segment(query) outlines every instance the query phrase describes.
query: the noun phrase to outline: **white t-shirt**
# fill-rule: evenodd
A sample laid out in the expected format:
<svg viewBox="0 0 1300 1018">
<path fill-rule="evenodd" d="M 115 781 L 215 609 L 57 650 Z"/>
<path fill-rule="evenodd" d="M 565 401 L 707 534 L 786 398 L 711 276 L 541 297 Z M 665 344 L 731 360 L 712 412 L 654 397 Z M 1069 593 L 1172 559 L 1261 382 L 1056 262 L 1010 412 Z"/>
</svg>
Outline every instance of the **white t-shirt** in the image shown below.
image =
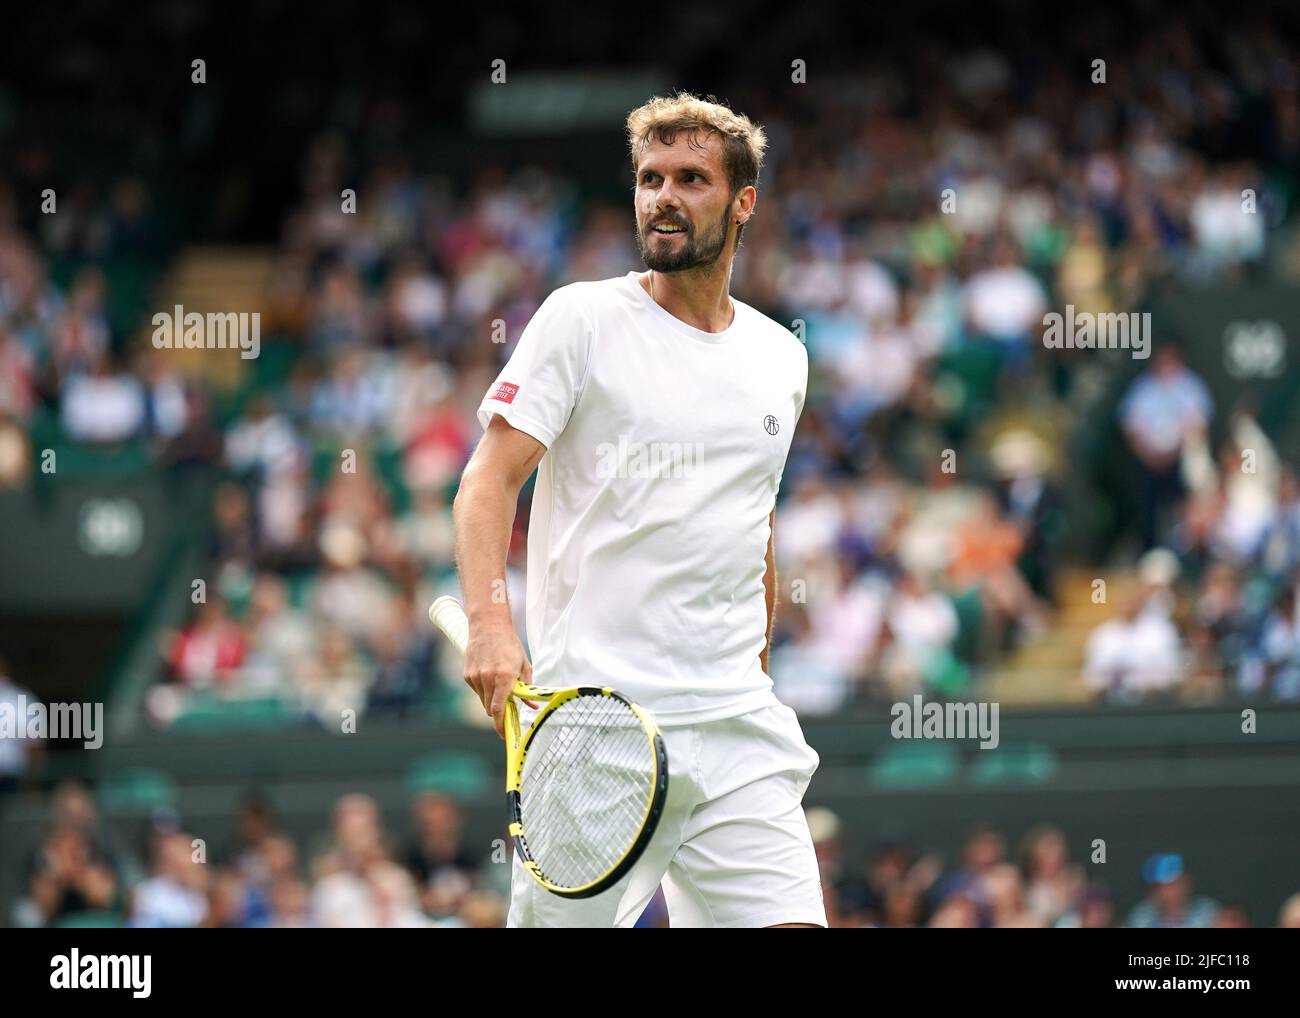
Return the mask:
<svg viewBox="0 0 1300 1018">
<path fill-rule="evenodd" d="M 543 302 L 481 404 L 477 416 L 485 429 L 494 413 L 546 446 L 534 492 L 528 537 L 527 632 L 536 685 L 610 685 L 651 710 L 663 725 L 692 724 L 741 714 L 778 702 L 759 660 L 768 632 L 763 578 L 771 515 L 808 382 L 806 348 L 785 328 L 734 297 L 735 318 L 726 330 L 712 334 L 690 326 L 657 305 L 630 271 L 626 276 L 562 286 Z"/>
</svg>

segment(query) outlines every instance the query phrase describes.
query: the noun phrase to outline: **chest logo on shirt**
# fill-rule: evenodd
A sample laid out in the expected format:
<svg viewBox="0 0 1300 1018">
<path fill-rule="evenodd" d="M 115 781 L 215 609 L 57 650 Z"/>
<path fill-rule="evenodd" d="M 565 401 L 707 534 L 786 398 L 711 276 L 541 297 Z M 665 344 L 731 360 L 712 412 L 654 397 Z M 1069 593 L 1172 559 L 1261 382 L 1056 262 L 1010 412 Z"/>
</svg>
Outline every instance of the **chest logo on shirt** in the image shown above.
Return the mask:
<svg viewBox="0 0 1300 1018">
<path fill-rule="evenodd" d="M 774 415 L 767 415 L 764 420 L 764 427 L 769 435 L 776 435 L 779 430 L 779 421 Z"/>
<path fill-rule="evenodd" d="M 501 382 L 491 399 L 498 400 L 508 404 L 512 402 L 520 388 L 517 385 L 506 382 Z"/>
</svg>

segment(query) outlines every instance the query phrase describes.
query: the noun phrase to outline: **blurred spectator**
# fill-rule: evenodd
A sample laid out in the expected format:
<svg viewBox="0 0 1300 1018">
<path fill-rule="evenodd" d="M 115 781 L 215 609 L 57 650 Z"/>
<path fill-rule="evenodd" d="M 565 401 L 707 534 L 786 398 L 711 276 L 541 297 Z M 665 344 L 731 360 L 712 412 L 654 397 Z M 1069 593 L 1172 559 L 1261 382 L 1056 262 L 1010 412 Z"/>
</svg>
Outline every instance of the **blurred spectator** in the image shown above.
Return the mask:
<svg viewBox="0 0 1300 1018">
<path fill-rule="evenodd" d="M 92 912 L 106 912 L 113 909 L 118 899 L 117 877 L 108 858 L 98 852 L 85 831 L 69 826 L 57 826 L 43 843 L 29 881 L 28 891 L 38 922 L 43 925 L 59 925 L 61 921 Z"/>
<path fill-rule="evenodd" d="M 1224 904 L 1219 907 L 1212 924 L 1212 928 L 1221 929 L 1235 928 L 1242 929 L 1252 927 L 1248 910 L 1241 904 Z"/>
<path fill-rule="evenodd" d="M 257 794 L 251 794 L 242 801 L 235 819 L 235 836 L 223 859 L 233 872 L 259 883 L 264 883 L 266 879 L 265 851 L 270 840 L 276 836 L 276 824 L 270 803 Z"/>
<path fill-rule="evenodd" d="M 989 267 L 972 275 L 965 289 L 965 306 L 970 325 L 975 334 L 995 341 L 1001 345 L 1007 362 L 1019 374 L 1027 365 L 1032 343 L 1041 335 L 1042 321 L 1047 302 L 1043 287 L 1036 277 L 1021 265 L 1013 241 L 1002 235 L 994 243 Z"/>
<path fill-rule="evenodd" d="M 317 925 L 336 928 L 420 927 L 430 925 L 421 912 L 418 891 L 409 873 L 390 860 L 379 823 L 379 815 L 373 801 L 361 795 L 345 796 L 335 807 L 335 847 L 318 865 L 318 878 L 311 895 L 311 912 Z"/>
<path fill-rule="evenodd" d="M 0 797 L 17 789 L 25 777 L 34 772 L 42 758 L 44 750 L 42 739 L 24 731 L 21 737 L 17 734 L 0 733 Z M 12 677 L 8 662 L 0 657 L 0 710 L 10 715 L 18 725 L 24 724 L 26 707 L 40 702 L 30 691 L 17 684 Z"/>
<path fill-rule="evenodd" d="M 1048 604 L 1055 599 L 1057 564 L 1066 525 L 1060 494 L 1046 476 L 1050 453 L 1038 437 L 1027 431 L 1012 430 L 1001 435 L 990 448 L 990 457 L 998 474 L 997 493 L 1000 512 L 1019 532 L 1023 548 L 1016 566 L 1035 596 Z"/>
<path fill-rule="evenodd" d="M 289 697 L 295 677 L 312 655 L 318 635 L 312 617 L 291 605 L 286 583 L 277 573 L 261 572 L 254 579 L 247 622 L 248 647 L 240 682 L 241 691 L 249 695 L 265 695 Z"/>
<path fill-rule="evenodd" d="M 1295 586 L 1289 585 L 1277 593 L 1271 609 L 1264 621 L 1258 642 L 1244 656 L 1238 685 L 1241 693 L 1247 696 L 1268 692 L 1279 699 L 1288 700 L 1300 699 L 1300 610 L 1297 606 Z"/>
<path fill-rule="evenodd" d="M 15 333 L 0 325 L 0 418 L 9 417 L 25 423 L 31 415 L 37 404 L 37 396 L 32 355 L 23 345 Z"/>
<path fill-rule="evenodd" d="M 98 269 L 88 267 L 79 274 L 73 284 L 66 307 L 55 323 L 50 340 L 50 358 L 57 377 L 62 381 L 70 381 L 81 375 L 93 375 L 104 364 L 110 348 L 110 327 L 103 307 L 106 294 L 104 278 Z"/>
<path fill-rule="evenodd" d="M 293 469 L 301 454 L 298 437 L 288 417 L 277 411 L 271 400 L 264 395 L 252 400 L 245 415 L 234 422 L 228 430 L 225 445 L 226 461 L 232 469 L 242 474 L 249 474 L 259 481 L 265 481 L 286 469 Z"/>
<path fill-rule="evenodd" d="M 1212 925 L 1220 907 L 1209 898 L 1193 895 L 1191 877 L 1185 870 L 1181 856 L 1173 853 L 1152 855 L 1143 866 L 1142 877 L 1149 889 L 1145 900 L 1131 911 L 1123 924 L 1131 928 L 1206 928 Z"/>
<path fill-rule="evenodd" d="M 1283 465 L 1280 469 L 1277 511 L 1265 530 L 1260 547 L 1260 564 L 1266 575 L 1281 576 L 1292 573 L 1300 563 L 1300 484 L 1295 469 L 1289 465 Z"/>
<path fill-rule="evenodd" d="M 1060 830 L 1053 828 L 1037 828 L 1026 834 L 1023 843 L 1023 863 L 1027 878 L 1025 898 L 1028 907 L 1043 925 L 1054 926 L 1079 898 L 1084 888 L 1084 873 L 1078 865 L 1070 862 L 1066 838 Z"/>
<path fill-rule="evenodd" d="M 388 620 L 374 637 L 372 644 L 375 667 L 368 694 L 368 709 L 377 713 L 400 717 L 406 716 L 429 698 L 434 657 L 434 639 L 420 627 L 412 624 L 401 598 L 396 596 L 392 601 Z"/>
<path fill-rule="evenodd" d="M 1011 864 L 1001 864 L 989 871 L 984 880 L 984 894 L 988 904 L 990 920 L 989 925 L 994 928 L 1037 928 L 1045 925 L 1042 916 L 1037 914 L 1026 906 L 1023 881 L 1019 870 Z"/>
<path fill-rule="evenodd" d="M 138 369 L 145 387 L 146 425 L 145 429 L 150 436 L 164 442 L 174 439 L 186 428 L 190 414 L 190 397 L 187 393 L 186 383 L 176 367 L 172 351 L 149 348 L 142 353 Z"/>
<path fill-rule="evenodd" d="M 194 622 L 165 639 L 167 660 L 174 676 L 187 688 L 198 689 L 229 684 L 244 662 L 248 647 L 247 637 L 242 627 L 230 617 L 225 601 L 215 594 L 212 599 L 201 604 Z"/>
<path fill-rule="evenodd" d="M 1006 847 L 1005 835 L 995 829 L 987 826 L 979 826 L 967 836 L 963 850 L 961 867 L 940 877 L 932 889 L 932 901 L 942 902 L 951 897 L 960 895 L 981 908 L 988 904 L 989 892 L 986 882 L 990 874 L 1005 861 Z"/>
<path fill-rule="evenodd" d="M 327 627 L 320 639 L 318 652 L 304 663 L 297 677 L 297 693 L 304 710 L 331 731 L 341 731 L 340 723 L 345 711 L 354 712 L 352 716 L 358 716 L 366 710 L 366 690 L 369 680 L 369 670 L 352 639 L 345 631 Z"/>
<path fill-rule="evenodd" d="M 202 468 L 217 464 L 221 460 L 224 440 L 221 431 L 213 424 L 210 399 L 202 387 L 189 384 L 182 389 L 183 406 L 179 429 L 173 434 L 161 439 L 157 457 L 160 465 L 167 468 Z"/>
<path fill-rule="evenodd" d="M 956 894 L 946 900 L 938 907 L 927 925 L 931 928 L 981 928 L 979 905 L 964 894 Z"/>
<path fill-rule="evenodd" d="M 1088 638 L 1085 652 L 1084 679 L 1087 686 L 1096 695 L 1118 702 L 1132 702 L 1164 692 L 1175 686 L 1180 679 L 1179 635 L 1164 606 L 1146 590 L 1133 595 L 1118 616 L 1098 626 Z"/>
<path fill-rule="evenodd" d="M 18 926 L 60 925 L 65 919 L 74 921 L 88 913 L 118 913 L 122 905 L 124 862 L 111 845 L 100 822 L 99 810 L 92 796 L 81 784 L 73 780 L 65 780 L 56 787 L 50 801 L 50 821 L 48 831 L 27 862 L 27 896 L 17 904 L 14 917 Z"/>
<path fill-rule="evenodd" d="M 987 629 L 995 647 L 1004 646 L 1013 632 L 1038 633 L 1045 627 L 1049 609 L 1033 592 L 1016 566 L 1023 548 L 1024 538 L 1016 526 L 1001 516 L 995 495 L 981 491 L 975 500 L 975 512 L 957 524 L 953 537 L 954 554 L 950 569 L 950 578 L 956 589 L 974 588 L 979 591 L 988 622 Z"/>
<path fill-rule="evenodd" d="M 1112 928 L 1114 924 L 1114 908 L 1109 891 L 1102 885 L 1090 884 L 1081 896 L 1062 916 L 1055 924 L 1057 928 L 1083 928 L 1087 929 Z"/>
<path fill-rule="evenodd" d="M 142 927 L 198 927 L 208 913 L 208 884 L 206 866 L 193 858 L 192 835 L 177 831 L 157 833 L 154 838 L 152 875 L 134 889 L 128 925 Z"/>
<path fill-rule="evenodd" d="M 0 491 L 25 487 L 30 480 L 33 454 L 30 441 L 25 431 L 17 422 L 5 418 L 0 411 Z"/>
<path fill-rule="evenodd" d="M 886 681 L 897 698 L 919 687 L 941 685 L 943 670 L 952 665 L 951 647 L 958 633 L 958 618 L 950 599 L 930 588 L 916 574 L 904 572 L 898 577 L 886 617 L 887 647 L 881 669 Z"/>
<path fill-rule="evenodd" d="M 892 928 L 922 926 L 926 907 L 926 896 L 940 871 L 940 863 L 936 857 L 919 855 L 906 838 L 891 836 L 880 840 L 866 860 L 861 877 L 850 876 L 838 887 L 838 899 L 846 924 Z"/>
<path fill-rule="evenodd" d="M 103 443 L 121 442 L 140 435 L 145 421 L 145 402 L 142 388 L 138 380 L 127 374 L 114 372 L 112 359 L 107 354 L 98 360 L 91 373 L 76 376 L 67 383 L 62 400 L 62 424 L 68 435 L 76 441 Z"/>
<path fill-rule="evenodd" d="M 299 855 L 294 841 L 283 834 L 270 834 L 261 840 L 256 849 L 241 855 L 238 861 L 238 871 L 247 883 L 245 912 L 248 924 L 253 926 L 308 925 L 307 890 L 299 875 Z"/>
<path fill-rule="evenodd" d="M 1151 366 L 1132 383 L 1119 407 L 1120 421 L 1139 466 L 1139 526 L 1144 549 L 1153 547 L 1157 542 L 1160 515 L 1182 495 L 1181 458 L 1187 443 L 1202 438 L 1213 414 L 1213 401 L 1203 380 L 1184 365 L 1179 347 L 1168 341 L 1156 343 Z"/>
<path fill-rule="evenodd" d="M 411 805 L 411 817 L 414 838 L 407 854 L 407 867 L 414 876 L 420 889 L 422 906 L 427 914 L 437 917 L 456 913 L 472 890 L 479 861 L 463 842 L 459 810 L 454 801 L 445 795 L 427 793 L 416 796 Z"/>
<path fill-rule="evenodd" d="M 213 561 L 221 565 L 233 562 L 246 567 L 257 559 L 258 540 L 248 494 L 236 484 L 226 483 L 217 487 L 213 500 L 213 534 L 210 552 Z"/>
<path fill-rule="evenodd" d="M 307 886 L 299 879 L 292 877 L 286 877 L 273 882 L 270 893 L 270 915 L 265 925 L 275 928 L 303 928 L 315 925 L 312 920 L 310 910 L 310 896 Z"/>
<path fill-rule="evenodd" d="M 227 869 L 217 869 L 208 898 L 208 909 L 200 925 L 206 928 L 243 928 L 251 925 L 248 909 L 249 900 L 244 880 L 237 872 Z"/>
</svg>

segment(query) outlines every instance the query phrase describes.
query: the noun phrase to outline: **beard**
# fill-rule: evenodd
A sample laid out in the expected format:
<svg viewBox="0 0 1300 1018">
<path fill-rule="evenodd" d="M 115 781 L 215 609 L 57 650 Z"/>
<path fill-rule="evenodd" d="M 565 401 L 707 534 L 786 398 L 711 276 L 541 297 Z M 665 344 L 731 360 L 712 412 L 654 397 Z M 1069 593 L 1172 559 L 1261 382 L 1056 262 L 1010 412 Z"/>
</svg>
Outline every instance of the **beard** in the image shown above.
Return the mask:
<svg viewBox="0 0 1300 1018">
<path fill-rule="evenodd" d="M 721 220 L 711 229 L 698 237 L 690 224 L 678 219 L 670 220 L 676 225 L 685 227 L 686 231 L 679 246 L 674 247 L 675 241 L 662 238 L 648 227 L 644 232 L 637 230 L 637 241 L 639 252 L 647 269 L 659 272 L 677 272 L 712 265 L 720 258 L 726 246 L 730 212 L 729 208 L 724 210 Z M 663 217 L 653 216 L 647 222 L 657 222 Z"/>
</svg>

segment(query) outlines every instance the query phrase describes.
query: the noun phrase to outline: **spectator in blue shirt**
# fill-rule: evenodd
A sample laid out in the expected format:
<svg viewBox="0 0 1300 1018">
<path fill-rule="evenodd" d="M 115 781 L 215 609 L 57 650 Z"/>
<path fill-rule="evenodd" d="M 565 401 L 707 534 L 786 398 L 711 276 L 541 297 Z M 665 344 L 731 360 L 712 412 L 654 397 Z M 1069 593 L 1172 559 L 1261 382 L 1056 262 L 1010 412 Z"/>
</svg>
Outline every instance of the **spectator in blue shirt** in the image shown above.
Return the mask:
<svg viewBox="0 0 1300 1018">
<path fill-rule="evenodd" d="M 1213 925 L 1219 910 L 1218 904 L 1209 898 L 1193 895 L 1191 877 L 1186 871 L 1181 855 L 1173 853 L 1157 853 L 1149 858 L 1143 866 L 1143 878 L 1149 889 L 1146 899 L 1130 912 L 1124 925 L 1130 928 L 1208 928 Z"/>
<path fill-rule="evenodd" d="M 1212 398 L 1202 379 L 1186 366 L 1177 347 L 1167 342 L 1157 347 L 1152 366 L 1132 383 L 1119 408 L 1120 421 L 1139 465 L 1139 520 L 1144 550 L 1155 547 L 1160 513 L 1183 494 L 1180 471 L 1182 453 L 1188 440 L 1206 431 L 1213 413 Z"/>
</svg>

